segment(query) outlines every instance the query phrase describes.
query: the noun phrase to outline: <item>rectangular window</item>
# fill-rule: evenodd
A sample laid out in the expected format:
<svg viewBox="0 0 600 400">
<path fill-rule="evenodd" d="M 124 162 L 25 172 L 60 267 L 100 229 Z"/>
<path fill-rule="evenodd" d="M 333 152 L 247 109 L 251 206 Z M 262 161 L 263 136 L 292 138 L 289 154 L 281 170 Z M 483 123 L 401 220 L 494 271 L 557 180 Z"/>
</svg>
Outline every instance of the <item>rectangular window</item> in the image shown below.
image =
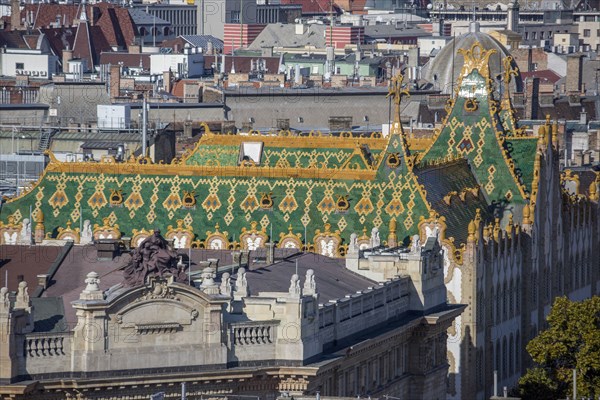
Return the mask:
<svg viewBox="0 0 600 400">
<path fill-rule="evenodd" d="M 584 29 L 583 33 L 584 37 L 590 37 L 591 35 L 591 30 L 589 29 Z"/>
<path fill-rule="evenodd" d="M 537 39 L 537 32 L 532 32 L 532 39 L 535 40 Z"/>
<path fill-rule="evenodd" d="M 239 164 L 248 163 L 248 162 L 256 164 L 260 164 L 263 147 L 263 142 L 243 142 L 240 146 Z"/>
<path fill-rule="evenodd" d="M 15 66 L 16 64 L 15 68 L 18 69 L 22 69 L 20 70 L 24 69 L 24 63 L 16 63 Z"/>
</svg>

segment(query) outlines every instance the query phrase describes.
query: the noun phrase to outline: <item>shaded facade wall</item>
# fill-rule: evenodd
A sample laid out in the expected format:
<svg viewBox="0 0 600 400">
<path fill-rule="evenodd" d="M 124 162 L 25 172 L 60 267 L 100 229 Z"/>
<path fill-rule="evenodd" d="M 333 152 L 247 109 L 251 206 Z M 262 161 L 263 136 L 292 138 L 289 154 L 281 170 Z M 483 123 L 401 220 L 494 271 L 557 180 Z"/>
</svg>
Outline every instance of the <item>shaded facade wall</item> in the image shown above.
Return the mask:
<svg viewBox="0 0 600 400">
<path fill-rule="evenodd" d="M 227 94 L 225 99 L 227 118 L 235 121 L 238 126 L 253 119 L 255 128 L 274 127 L 277 119 L 289 118 L 291 127 L 298 129 L 314 129 L 327 127 L 329 116 L 353 116 L 353 125 L 369 125 L 374 131 L 381 131 L 381 124 L 387 124 L 390 120 L 391 112 L 389 99 L 385 97 L 386 92 L 381 92 L 369 94 L 331 94 L 331 89 L 314 88 L 306 90 L 304 95 L 273 93 L 259 96 L 248 93 L 242 88 L 234 95 Z M 425 100 L 425 95 L 411 95 L 411 101 Z M 364 121 L 364 116 L 368 116 L 368 121 Z M 302 122 L 297 122 L 300 117 Z"/>
<path fill-rule="evenodd" d="M 507 221 L 503 221 L 504 228 L 478 226 L 476 235 L 467 245 L 463 265 L 459 265 L 461 284 L 460 294 L 463 300 L 471 297 L 470 305 L 454 323 L 452 330 L 460 332 L 461 344 L 455 347 L 449 340 L 449 350 L 456 348 L 460 354 L 458 361 L 451 353 L 449 398 L 486 399 L 493 395 L 493 372 L 498 371 L 498 387 L 515 388 L 520 376 L 532 363 L 525 349 L 527 343 L 547 326 L 546 318 L 556 297 L 565 295 L 574 300 L 581 300 L 599 294 L 600 280 L 597 261 L 593 256 L 593 249 L 599 247 L 598 199 L 588 198 L 574 201 L 561 193 L 566 181 L 559 176 L 557 151 L 549 138 L 545 144 L 541 139 L 538 147 L 539 163 L 536 169 L 532 192 L 531 214 L 526 218 L 523 209 L 523 226 L 507 228 Z M 450 293 L 457 289 L 452 287 L 452 276 L 447 276 L 446 281 Z M 579 194 L 585 193 L 587 188 L 580 187 Z M 451 275 L 458 275 L 455 269 Z M 454 368 L 460 372 L 453 373 Z"/>
</svg>

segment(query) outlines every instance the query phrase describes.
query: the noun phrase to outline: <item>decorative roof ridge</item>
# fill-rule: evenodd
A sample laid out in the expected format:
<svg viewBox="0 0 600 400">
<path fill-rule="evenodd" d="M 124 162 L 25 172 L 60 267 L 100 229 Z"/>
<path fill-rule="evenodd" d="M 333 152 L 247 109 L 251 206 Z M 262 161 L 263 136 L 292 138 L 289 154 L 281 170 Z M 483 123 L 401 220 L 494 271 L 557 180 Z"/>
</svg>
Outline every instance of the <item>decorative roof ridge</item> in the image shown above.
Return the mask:
<svg viewBox="0 0 600 400">
<path fill-rule="evenodd" d="M 512 126 L 508 126 L 514 131 L 505 132 L 505 135 L 510 137 L 515 136 L 523 136 L 525 129 L 523 128 L 517 128 L 518 119 L 510 97 L 510 83 L 513 77 L 519 76 L 520 72 L 518 65 L 513 66 L 514 60 L 512 56 L 506 56 L 502 61 L 504 68 L 503 79 L 505 86 L 503 97 L 500 103 L 500 112 L 504 111 L 507 115 Z"/>
<path fill-rule="evenodd" d="M 458 157 L 460 158 L 447 159 L 449 158 L 440 158 L 438 163 L 417 163 L 414 168 L 419 172 L 426 172 L 445 168 L 464 162 L 468 167 L 469 163 L 469 160 L 463 156 Z"/>
<path fill-rule="evenodd" d="M 423 159 L 435 144 L 446 126 L 448 122 L 449 117 L 453 111 L 463 83 L 463 79 L 476 69 L 486 81 L 488 86 L 488 93 L 490 88 L 489 67 L 488 62 L 490 56 L 497 52 L 493 49 L 487 50 L 483 49 L 482 45 L 479 41 L 475 41 L 469 50 L 462 49 L 458 49 L 459 53 L 463 55 L 464 62 L 455 87 L 454 88 L 454 96 L 447 100 L 445 107 L 446 115 L 442 120 L 440 128 L 434 128 L 434 135 L 427 149 L 420 153 L 419 159 Z"/>
<path fill-rule="evenodd" d="M 496 105 L 497 101 L 493 100 L 488 102 L 489 112 L 492 119 L 492 127 L 496 141 L 500 148 L 503 159 L 508 169 L 510 174 L 522 197 L 526 201 L 529 197 L 525 191 L 525 185 L 517 176 L 515 170 L 516 166 L 505 145 L 506 136 L 502 134 L 497 128 L 497 127 L 502 125 L 498 109 Z M 487 89 L 491 95 L 491 82 L 489 78 L 487 80 Z"/>
<path fill-rule="evenodd" d="M 173 161 L 174 164 L 185 164 L 195 154 L 200 151 L 202 146 L 213 145 L 225 145 L 224 141 L 231 141 L 230 145 L 238 145 L 243 142 L 250 141 L 260 141 L 270 146 L 279 147 L 296 148 L 301 146 L 291 146 L 289 141 L 304 141 L 307 147 L 314 148 L 338 148 L 340 147 L 360 150 L 360 146 L 364 144 L 371 146 L 375 149 L 382 150 L 386 148 L 389 142 L 389 138 L 384 137 L 381 132 L 373 132 L 367 137 L 354 137 L 351 132 L 347 131 L 341 132 L 340 136 L 323 135 L 319 130 L 312 130 L 306 136 L 297 135 L 288 130 L 282 130 L 265 135 L 255 130 L 251 130 L 248 135 L 228 134 L 219 134 L 213 133 L 205 122 L 201 122 L 200 126 L 204 128 L 204 133 L 201 138 L 197 141 L 192 149 L 187 149 L 180 158 Z"/>
<path fill-rule="evenodd" d="M 402 126 L 400 104 L 403 97 L 410 97 L 409 89 L 403 89 L 402 84 L 403 86 L 404 75 L 400 72 L 390 80 L 389 93 L 385 96 L 389 98 L 393 97 L 395 105 L 394 120 L 391 131 L 388 138 L 388 149 L 392 141 L 392 139 L 397 137 L 400 141 L 400 147 L 402 152 L 401 156 L 405 161 L 409 171 L 411 172 L 417 160 L 417 155 L 411 155 L 408 145 L 408 140 Z"/>
</svg>

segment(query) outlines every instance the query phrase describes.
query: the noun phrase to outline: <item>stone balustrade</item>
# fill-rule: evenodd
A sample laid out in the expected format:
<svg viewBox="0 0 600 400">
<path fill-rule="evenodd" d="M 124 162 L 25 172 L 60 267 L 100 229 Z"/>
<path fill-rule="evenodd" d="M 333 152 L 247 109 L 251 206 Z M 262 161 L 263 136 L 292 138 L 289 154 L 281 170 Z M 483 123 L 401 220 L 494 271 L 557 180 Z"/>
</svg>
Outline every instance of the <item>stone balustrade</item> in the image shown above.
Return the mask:
<svg viewBox="0 0 600 400">
<path fill-rule="evenodd" d="M 235 323 L 230 325 L 231 339 L 230 337 L 231 343 L 237 346 L 258 345 L 269 345 L 275 342 L 276 323 L 264 322 L 262 321 L 257 323 L 253 322 Z"/>
<path fill-rule="evenodd" d="M 23 349 L 24 357 L 28 358 L 39 357 L 56 357 L 65 356 L 68 352 L 67 347 L 71 339 L 71 333 L 58 333 L 54 334 L 50 333 L 38 334 L 33 333 L 25 335 L 23 345 Z"/>
<path fill-rule="evenodd" d="M 409 310 L 408 297 L 409 293 L 408 278 L 396 278 L 338 300 L 334 300 L 319 306 L 319 326 L 322 343 L 326 344 L 358 332 L 365 327 L 378 325 Z"/>
</svg>

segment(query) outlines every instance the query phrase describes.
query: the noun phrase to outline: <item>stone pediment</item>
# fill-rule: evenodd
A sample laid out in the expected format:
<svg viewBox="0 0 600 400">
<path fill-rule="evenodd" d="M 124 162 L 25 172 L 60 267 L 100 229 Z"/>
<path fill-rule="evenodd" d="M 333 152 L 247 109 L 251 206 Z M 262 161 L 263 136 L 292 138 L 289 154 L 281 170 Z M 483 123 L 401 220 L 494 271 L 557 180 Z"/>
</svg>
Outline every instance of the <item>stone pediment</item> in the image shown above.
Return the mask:
<svg viewBox="0 0 600 400">
<path fill-rule="evenodd" d="M 81 299 L 72 303 L 77 310 L 78 323 L 74 331 L 74 348 L 78 351 L 91 351 L 98 360 L 100 370 L 115 368 L 112 365 L 124 365 L 128 369 L 141 369 L 159 365 L 167 367 L 186 365 L 223 365 L 226 361 L 226 347 L 222 340 L 224 327 L 221 320 L 223 305 L 228 299 L 221 295 L 211 296 L 192 286 L 175 282 L 172 277 L 149 276 L 145 285 L 132 288 L 125 285 L 111 289 L 104 300 L 101 295 L 94 299 L 90 297 L 99 292 L 97 282 L 86 293 L 82 293 Z M 88 341 L 90 337 L 106 337 L 107 342 Z M 76 362 L 87 363 L 87 358 L 76 358 Z M 169 352 L 169 358 L 165 359 L 164 353 Z M 144 349 L 142 356 L 139 349 Z"/>
</svg>

